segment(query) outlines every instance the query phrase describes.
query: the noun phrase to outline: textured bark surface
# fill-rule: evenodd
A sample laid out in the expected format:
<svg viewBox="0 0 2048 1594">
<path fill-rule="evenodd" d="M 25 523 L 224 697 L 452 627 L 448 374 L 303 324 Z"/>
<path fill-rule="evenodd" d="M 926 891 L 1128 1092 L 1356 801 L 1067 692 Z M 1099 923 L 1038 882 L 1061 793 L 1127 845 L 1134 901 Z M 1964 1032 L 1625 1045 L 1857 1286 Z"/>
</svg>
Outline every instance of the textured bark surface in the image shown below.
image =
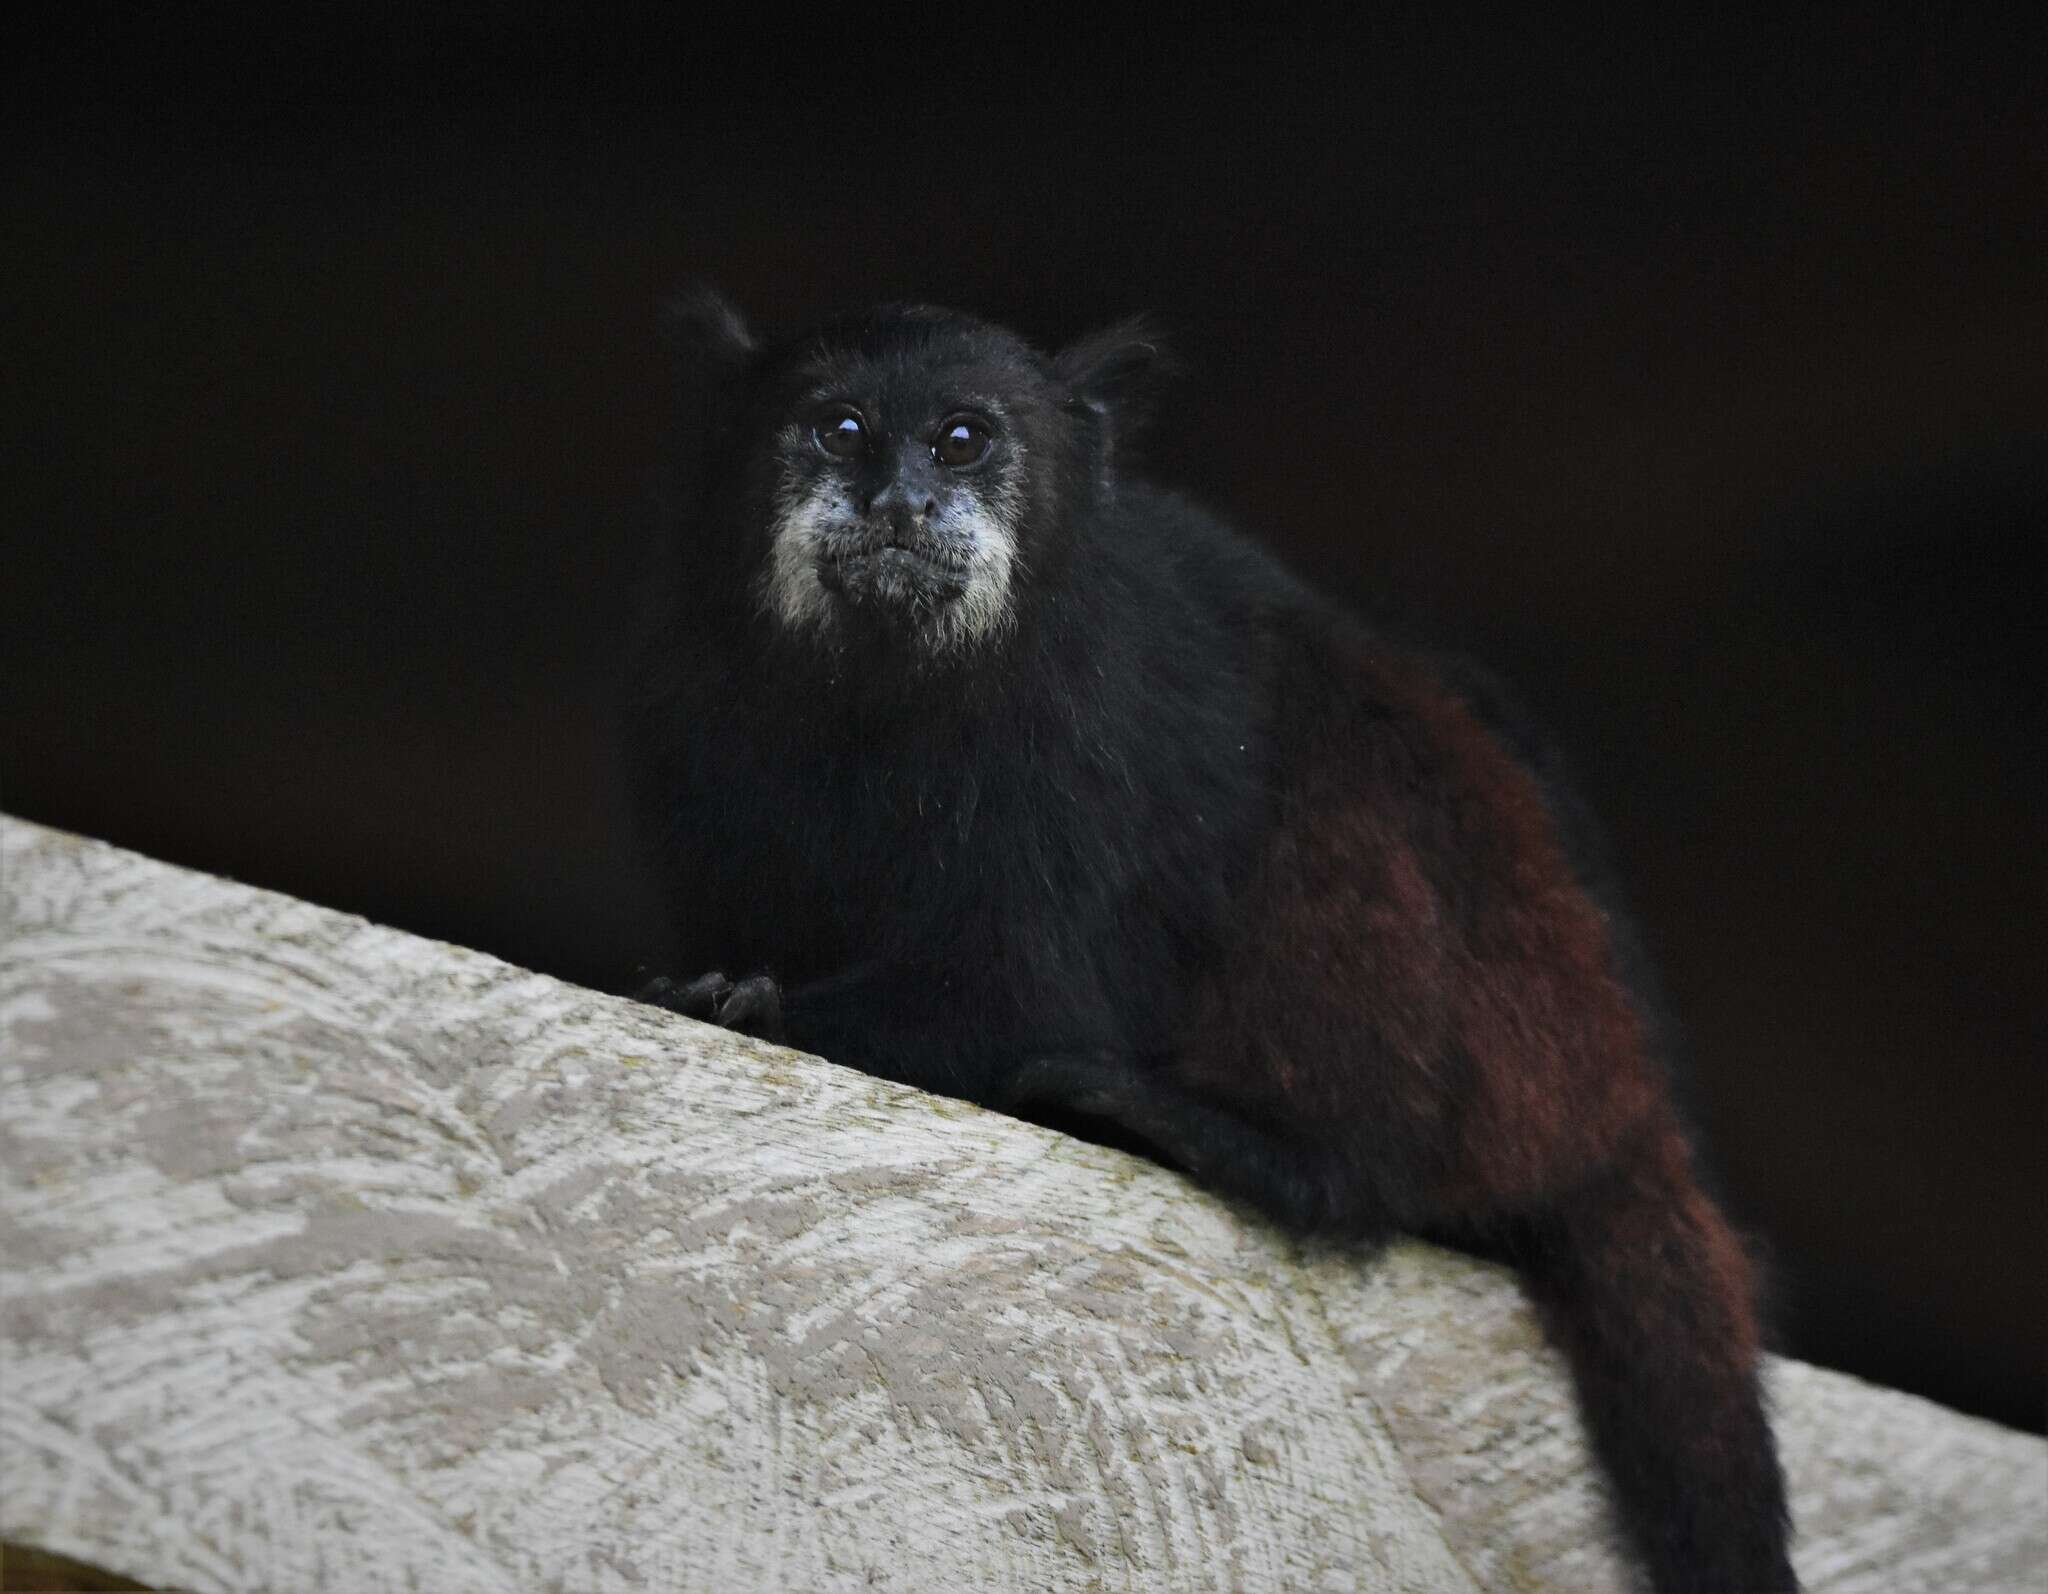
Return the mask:
<svg viewBox="0 0 2048 1594">
<path fill-rule="evenodd" d="M 1563 1380 L 1508 1275 L 1414 1244 L 1376 1258 L 1304 1250 L 1141 1161 L 335 913 L 10 819 L 0 827 L 0 1532 L 163 1585 L 203 1590 L 1114 1589 L 1612 1590 L 1629 1588 Z M 1838 1593 L 2037 1589 L 2048 1566 L 2048 1444 L 1838 1375 L 1780 1362 L 1772 1378 L 1808 1582 Z"/>
</svg>

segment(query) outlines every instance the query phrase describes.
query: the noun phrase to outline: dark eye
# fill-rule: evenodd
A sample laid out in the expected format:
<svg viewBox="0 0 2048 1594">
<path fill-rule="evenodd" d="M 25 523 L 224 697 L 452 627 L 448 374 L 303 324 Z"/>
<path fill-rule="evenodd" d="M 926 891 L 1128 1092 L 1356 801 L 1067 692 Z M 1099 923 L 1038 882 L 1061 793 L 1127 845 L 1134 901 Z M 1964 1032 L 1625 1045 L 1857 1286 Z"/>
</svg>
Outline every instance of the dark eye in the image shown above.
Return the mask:
<svg viewBox="0 0 2048 1594">
<path fill-rule="evenodd" d="M 991 432 L 987 424 L 975 416 L 960 415 L 943 422 L 935 435 L 932 446 L 933 457 L 941 464 L 950 468 L 963 468 L 981 460 L 990 446 Z"/>
<path fill-rule="evenodd" d="M 813 424 L 813 435 L 820 449 L 830 456 L 841 459 L 858 458 L 866 449 L 866 433 L 859 415 L 850 409 L 842 407 L 823 412 Z"/>
</svg>

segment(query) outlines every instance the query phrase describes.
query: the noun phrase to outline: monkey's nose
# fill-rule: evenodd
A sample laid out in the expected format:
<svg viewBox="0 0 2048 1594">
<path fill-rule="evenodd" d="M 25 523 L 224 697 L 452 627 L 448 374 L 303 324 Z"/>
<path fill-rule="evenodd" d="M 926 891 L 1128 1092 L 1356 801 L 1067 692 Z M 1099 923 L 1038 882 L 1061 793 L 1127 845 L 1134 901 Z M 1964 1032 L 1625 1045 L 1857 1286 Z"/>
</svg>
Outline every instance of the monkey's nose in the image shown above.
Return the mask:
<svg viewBox="0 0 2048 1594">
<path fill-rule="evenodd" d="M 935 496 L 925 496 L 921 503 L 913 493 L 906 491 L 901 483 L 890 483 L 877 490 L 866 492 L 860 497 L 860 510 L 863 518 L 881 518 L 894 530 L 909 530 L 913 524 L 927 521 L 937 512 Z"/>
<path fill-rule="evenodd" d="M 920 508 L 901 501 L 876 503 L 869 517 L 874 530 L 880 532 L 892 543 L 906 543 L 925 534 L 930 517 L 935 513 L 936 503 L 927 499 Z"/>
</svg>

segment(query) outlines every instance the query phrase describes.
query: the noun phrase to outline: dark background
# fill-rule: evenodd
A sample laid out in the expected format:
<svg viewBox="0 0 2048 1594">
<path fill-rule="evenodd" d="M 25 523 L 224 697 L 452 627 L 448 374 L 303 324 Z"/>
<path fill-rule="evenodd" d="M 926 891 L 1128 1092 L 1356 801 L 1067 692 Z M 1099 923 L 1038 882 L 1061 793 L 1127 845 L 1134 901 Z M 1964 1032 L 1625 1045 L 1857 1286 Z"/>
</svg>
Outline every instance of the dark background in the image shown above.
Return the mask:
<svg viewBox="0 0 2048 1594">
<path fill-rule="evenodd" d="M 2013 1423 L 2043 1427 L 2044 849 L 2038 543 L 2048 526 L 2048 184 L 2036 44 L 1930 16 L 1916 35 L 1797 22 L 1730 38 L 1674 23 L 1627 36 L 1385 27 L 1341 38 L 1266 18 L 1242 39 L 1020 33 L 1008 12 L 965 13 L 910 42 L 831 22 L 737 42 L 636 25 L 352 7 L 272 23 L 225 8 L 174 26 L 125 9 L 16 56 L 0 133 L 7 517 L 0 581 L 0 803 L 15 812 L 616 988 L 663 943 L 626 836 L 606 715 L 669 402 L 654 309 L 672 285 L 709 276 L 771 327 L 877 297 L 923 297 L 976 309 L 1050 343 L 1138 309 L 1169 326 L 1189 371 L 1150 439 L 1154 470 L 1222 508 L 1330 591 L 1420 613 L 1503 668 L 1558 733 L 1611 826 L 1691 1040 L 1700 1109 L 1737 1213 L 1770 1242 L 1787 1349 Z"/>
</svg>

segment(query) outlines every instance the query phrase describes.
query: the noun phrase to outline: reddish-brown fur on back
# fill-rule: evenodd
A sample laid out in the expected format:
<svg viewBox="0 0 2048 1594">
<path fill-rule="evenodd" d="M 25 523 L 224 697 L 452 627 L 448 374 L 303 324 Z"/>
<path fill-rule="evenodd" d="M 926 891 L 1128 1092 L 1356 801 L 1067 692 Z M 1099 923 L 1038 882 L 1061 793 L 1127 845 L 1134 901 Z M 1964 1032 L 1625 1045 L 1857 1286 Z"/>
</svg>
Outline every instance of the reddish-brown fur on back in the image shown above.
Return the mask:
<svg viewBox="0 0 2048 1594">
<path fill-rule="evenodd" d="M 1209 981 L 1186 1031 L 1179 1076 L 1197 1092 L 1247 1107 L 1383 1167 L 1375 1126 L 1397 1117 L 1419 1183 L 1408 1188 L 1438 1218 L 1477 1218 L 1567 1186 L 1600 1163 L 1662 1100 L 1662 1082 L 1646 1051 L 1646 1025 L 1616 973 L 1604 913 L 1573 875 L 1535 778 L 1420 664 L 1363 637 L 1337 634 L 1294 664 L 1279 697 L 1299 783 L 1278 794 L 1280 821 L 1246 888 L 1231 978 Z"/>
<path fill-rule="evenodd" d="M 1424 663 L 1337 624 L 1274 637 L 1282 757 L 1277 821 L 1245 885 L 1236 941 L 1195 1002 L 1171 1076 L 1191 1098 L 1217 1104 L 1293 1151 L 1267 1153 L 1263 1180 L 1225 1173 L 1220 1180 L 1332 1228 L 1370 1235 L 1398 1226 L 1483 1237 L 1514 1255 L 1573 1370 L 1583 1414 L 1659 1590 L 1781 1590 L 1796 1587 L 1785 1549 L 1783 1488 L 1756 1378 L 1759 1352 L 1753 1272 L 1741 1245 L 1699 1183 L 1639 1001 L 1625 981 L 1607 913 L 1577 874 L 1539 780 Z"/>
</svg>

